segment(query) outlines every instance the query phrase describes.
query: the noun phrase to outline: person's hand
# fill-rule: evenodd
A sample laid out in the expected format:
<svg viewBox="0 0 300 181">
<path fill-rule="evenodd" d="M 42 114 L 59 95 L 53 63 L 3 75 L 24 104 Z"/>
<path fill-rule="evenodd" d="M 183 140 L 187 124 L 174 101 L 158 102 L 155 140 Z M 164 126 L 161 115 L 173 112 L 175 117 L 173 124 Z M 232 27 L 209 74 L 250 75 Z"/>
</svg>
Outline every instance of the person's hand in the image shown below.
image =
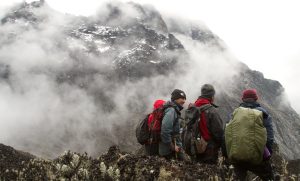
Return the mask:
<svg viewBox="0 0 300 181">
<path fill-rule="evenodd" d="M 180 152 L 180 150 L 181 148 L 176 145 L 175 144 L 174 150 L 176 153 Z"/>
<path fill-rule="evenodd" d="M 170 147 L 171 150 L 176 152 L 176 153 L 180 152 L 181 148 L 179 146 L 175 145 L 172 143 L 171 142 Z"/>
</svg>

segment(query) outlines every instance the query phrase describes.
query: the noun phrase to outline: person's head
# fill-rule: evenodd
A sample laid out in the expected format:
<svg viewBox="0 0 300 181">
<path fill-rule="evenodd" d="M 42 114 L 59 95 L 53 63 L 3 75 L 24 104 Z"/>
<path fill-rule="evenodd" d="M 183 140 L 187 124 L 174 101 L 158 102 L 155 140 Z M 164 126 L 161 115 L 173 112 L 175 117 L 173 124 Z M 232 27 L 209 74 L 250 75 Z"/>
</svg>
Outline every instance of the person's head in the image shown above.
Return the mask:
<svg viewBox="0 0 300 181">
<path fill-rule="evenodd" d="M 256 89 L 247 89 L 243 91 L 242 97 L 242 101 L 245 102 L 254 102 L 258 100 L 258 97 Z"/>
<path fill-rule="evenodd" d="M 175 102 L 180 105 L 183 106 L 186 100 L 186 95 L 182 90 L 176 89 L 171 93 L 171 101 Z"/>
<path fill-rule="evenodd" d="M 203 97 L 211 100 L 212 101 L 214 100 L 215 92 L 215 91 L 214 87 L 210 84 L 204 84 L 201 88 L 201 97 Z"/>
</svg>

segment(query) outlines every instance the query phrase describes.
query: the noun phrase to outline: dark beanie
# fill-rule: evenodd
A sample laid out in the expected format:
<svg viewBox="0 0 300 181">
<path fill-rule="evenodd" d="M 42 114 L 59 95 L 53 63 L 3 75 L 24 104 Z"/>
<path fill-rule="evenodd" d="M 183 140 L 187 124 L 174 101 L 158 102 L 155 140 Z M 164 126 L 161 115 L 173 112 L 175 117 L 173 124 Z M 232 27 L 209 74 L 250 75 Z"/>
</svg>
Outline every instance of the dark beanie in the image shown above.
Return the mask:
<svg viewBox="0 0 300 181">
<path fill-rule="evenodd" d="M 211 98 L 215 95 L 215 91 L 214 87 L 210 84 L 204 84 L 201 88 L 201 97 L 210 98 Z"/>
<path fill-rule="evenodd" d="M 171 93 L 171 99 L 172 101 L 176 100 L 180 98 L 186 99 L 186 95 L 182 90 L 176 89 Z"/>
<path fill-rule="evenodd" d="M 256 89 L 247 89 L 243 91 L 242 100 L 253 99 L 256 101 L 258 98 L 257 92 Z"/>
</svg>

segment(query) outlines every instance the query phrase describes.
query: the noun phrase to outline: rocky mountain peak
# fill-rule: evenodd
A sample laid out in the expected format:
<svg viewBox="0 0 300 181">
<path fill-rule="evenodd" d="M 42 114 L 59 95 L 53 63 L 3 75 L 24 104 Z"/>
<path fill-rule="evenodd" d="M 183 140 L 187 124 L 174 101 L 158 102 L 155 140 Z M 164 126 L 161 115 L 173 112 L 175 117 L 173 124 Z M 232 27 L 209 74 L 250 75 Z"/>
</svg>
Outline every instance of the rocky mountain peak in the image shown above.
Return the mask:
<svg viewBox="0 0 300 181">
<path fill-rule="evenodd" d="M 289 159 L 299 158 L 300 152 L 300 118 L 290 105 L 283 103 L 284 90 L 278 81 L 265 79 L 262 73 L 251 70 L 245 65 L 228 55 L 227 48 L 223 41 L 205 26 L 186 20 L 182 21 L 167 17 L 163 17 L 153 8 L 149 6 L 142 6 L 135 3 L 108 3 L 94 16 L 88 17 L 64 15 L 53 10 L 43 1 L 24 3 L 14 8 L 1 20 L 0 31 L 0 71 L 1 81 L 0 90 L 3 95 L 3 101 L 9 106 L 15 107 L 14 111 L 19 113 L 0 118 L 1 121 L 10 122 L 12 129 L 6 137 L 6 141 L 21 149 L 32 151 L 37 154 L 53 157 L 63 150 L 70 149 L 80 152 L 88 152 L 95 155 L 106 150 L 110 145 L 115 144 L 128 151 L 133 151 L 138 147 L 134 135 L 134 127 L 141 116 L 150 110 L 153 99 L 160 97 L 168 99 L 171 90 L 180 87 L 186 88 L 189 99 L 199 96 L 201 84 L 209 82 L 214 84 L 218 90 L 217 101 L 219 105 L 222 118 L 228 121 L 228 115 L 239 105 L 242 90 L 246 88 L 256 88 L 260 95 L 260 102 L 269 111 L 273 118 L 276 140 L 283 155 Z M 33 26 L 18 26 L 21 24 L 29 24 Z M 27 115 L 27 117 L 13 117 L 19 115 Z M 14 132 L 17 127 L 23 131 Z M 29 109 L 24 112 L 24 105 Z M 12 98 L 7 101 L 5 97 Z"/>
<path fill-rule="evenodd" d="M 39 0 L 41 1 L 35 1 L 30 3 L 24 2 L 18 6 L 14 7 L 11 12 L 4 18 L 1 21 L 2 25 L 3 24 L 10 22 L 13 23 L 18 20 L 22 20 L 28 22 L 34 23 L 38 21 L 38 19 L 36 16 L 35 17 L 34 10 L 40 8 L 45 5 L 45 1 L 43 0 Z"/>
</svg>

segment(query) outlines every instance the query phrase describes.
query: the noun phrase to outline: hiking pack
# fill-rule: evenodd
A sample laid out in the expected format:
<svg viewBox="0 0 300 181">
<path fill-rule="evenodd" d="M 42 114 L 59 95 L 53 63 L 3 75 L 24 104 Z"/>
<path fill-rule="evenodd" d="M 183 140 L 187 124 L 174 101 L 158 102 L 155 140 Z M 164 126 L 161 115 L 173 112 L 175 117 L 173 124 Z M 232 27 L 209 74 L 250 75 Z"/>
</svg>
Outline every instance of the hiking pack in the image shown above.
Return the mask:
<svg viewBox="0 0 300 181">
<path fill-rule="evenodd" d="M 200 107 L 196 107 L 194 104 L 190 104 L 188 108 L 185 112 L 185 117 L 184 119 L 185 125 L 183 129 L 182 135 L 183 147 L 187 154 L 191 156 L 198 154 L 204 153 L 206 149 L 207 145 L 207 143 L 201 135 L 199 128 L 199 124 L 201 120 L 201 113 L 206 111 L 212 107 L 214 107 L 210 104 L 207 104 Z"/>
<path fill-rule="evenodd" d="M 229 123 L 226 125 L 225 132 L 225 141 L 227 153 L 229 159 L 232 163 L 237 162 L 244 162 L 254 164 L 254 165 L 259 164 L 263 161 L 263 155 L 267 139 L 267 134 L 266 129 L 263 125 L 263 113 L 258 110 L 249 108 L 239 107 L 233 112 L 233 116 Z"/>
<path fill-rule="evenodd" d="M 149 139 L 150 135 L 148 124 L 148 120 L 150 115 L 151 114 L 146 115 L 144 119 L 140 121 L 136 127 L 136 137 L 138 142 L 143 145 L 146 144 Z"/>
<path fill-rule="evenodd" d="M 170 107 L 174 107 L 170 105 L 162 105 L 162 106 L 156 109 L 150 114 L 146 115 L 146 117 L 140 121 L 138 125 L 136 127 L 136 136 L 137 140 L 141 145 L 148 144 L 152 144 L 157 143 L 160 141 L 161 125 L 165 110 Z M 150 115 L 152 115 L 152 120 L 150 123 L 150 125 L 148 125 L 148 120 Z"/>
</svg>

